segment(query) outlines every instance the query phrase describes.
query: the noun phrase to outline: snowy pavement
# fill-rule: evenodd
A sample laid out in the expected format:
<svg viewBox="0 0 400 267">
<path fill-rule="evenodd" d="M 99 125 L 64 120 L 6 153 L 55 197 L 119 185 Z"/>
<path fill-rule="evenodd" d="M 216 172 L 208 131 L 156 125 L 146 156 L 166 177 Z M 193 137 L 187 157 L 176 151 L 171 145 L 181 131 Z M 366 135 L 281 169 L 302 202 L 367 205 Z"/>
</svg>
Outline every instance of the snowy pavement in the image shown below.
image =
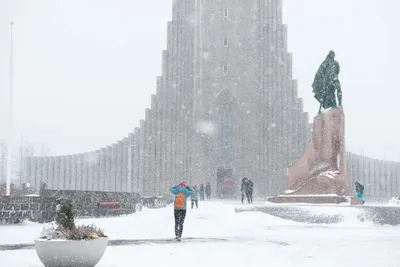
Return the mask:
<svg viewBox="0 0 400 267">
<path fill-rule="evenodd" d="M 200 202 L 200 209 L 188 210 L 183 233 L 184 240 L 180 243 L 164 241 L 173 237 L 173 212 L 171 207 L 157 210 L 145 210 L 132 215 L 112 218 L 77 220 L 77 224 L 83 223 L 87 224 L 94 223 L 105 230 L 111 240 L 133 240 L 129 246 L 109 246 L 97 267 L 154 266 L 176 266 L 178 260 L 186 266 L 194 267 L 203 266 L 250 266 L 311 267 L 315 266 L 334 267 L 354 266 L 373 267 L 400 267 L 400 255 L 399 251 L 400 227 L 378 226 L 350 219 L 338 224 L 324 225 L 313 225 L 294 222 L 273 217 L 265 213 L 253 212 L 234 213 L 235 205 L 231 203 L 215 202 Z M 42 224 L 26 223 L 22 225 L 0 226 L 0 244 L 32 243 L 42 229 Z M 43 267 L 33 249 L 28 250 L 0 251 L 0 267 Z"/>
</svg>

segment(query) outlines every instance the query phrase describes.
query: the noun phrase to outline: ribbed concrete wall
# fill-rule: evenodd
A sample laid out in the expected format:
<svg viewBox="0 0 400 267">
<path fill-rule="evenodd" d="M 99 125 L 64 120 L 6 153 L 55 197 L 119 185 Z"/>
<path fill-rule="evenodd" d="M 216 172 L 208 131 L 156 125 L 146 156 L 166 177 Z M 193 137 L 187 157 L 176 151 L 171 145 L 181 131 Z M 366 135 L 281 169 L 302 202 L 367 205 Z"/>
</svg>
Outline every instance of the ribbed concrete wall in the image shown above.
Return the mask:
<svg viewBox="0 0 400 267">
<path fill-rule="evenodd" d="M 352 185 L 354 188 L 354 183 L 357 181 L 364 185 L 365 189 L 365 196 L 375 199 L 385 199 L 400 195 L 400 163 L 396 162 L 379 160 L 361 156 L 351 153 L 347 153 L 348 168 L 349 178 Z"/>
</svg>

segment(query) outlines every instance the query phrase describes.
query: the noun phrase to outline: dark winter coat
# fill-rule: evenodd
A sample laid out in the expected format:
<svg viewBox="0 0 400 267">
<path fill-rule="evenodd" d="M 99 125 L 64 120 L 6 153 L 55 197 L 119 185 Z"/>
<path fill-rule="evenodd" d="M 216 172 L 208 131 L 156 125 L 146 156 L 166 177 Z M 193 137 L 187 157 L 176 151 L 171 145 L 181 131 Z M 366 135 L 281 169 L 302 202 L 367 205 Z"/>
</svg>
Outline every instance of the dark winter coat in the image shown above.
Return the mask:
<svg viewBox="0 0 400 267">
<path fill-rule="evenodd" d="M 204 187 L 202 183 L 200 186 L 200 187 L 199 191 L 200 195 L 204 195 Z"/>
<path fill-rule="evenodd" d="M 357 194 L 363 194 L 364 192 L 364 186 L 358 182 L 355 183 L 356 187 L 356 190 Z"/>
<path fill-rule="evenodd" d="M 207 195 L 211 195 L 211 185 L 209 184 L 207 184 L 205 190 L 205 191 Z"/>
<path fill-rule="evenodd" d="M 246 185 L 246 190 L 248 193 L 252 193 L 253 191 L 253 182 L 251 180 L 247 180 Z"/>
<path fill-rule="evenodd" d="M 245 177 L 243 180 L 242 178 L 241 190 L 240 188 L 241 192 L 243 192 L 247 191 L 246 186 L 246 181 L 247 181 Z"/>
</svg>

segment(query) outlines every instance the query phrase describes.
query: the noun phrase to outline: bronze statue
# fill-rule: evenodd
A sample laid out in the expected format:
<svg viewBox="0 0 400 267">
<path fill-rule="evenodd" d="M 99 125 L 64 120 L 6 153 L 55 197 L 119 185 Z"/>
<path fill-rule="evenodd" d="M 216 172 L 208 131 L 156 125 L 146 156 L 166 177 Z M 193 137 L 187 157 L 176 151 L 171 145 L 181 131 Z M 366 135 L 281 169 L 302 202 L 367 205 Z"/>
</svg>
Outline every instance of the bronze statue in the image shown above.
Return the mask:
<svg viewBox="0 0 400 267">
<path fill-rule="evenodd" d="M 334 59 L 335 55 L 334 51 L 330 51 L 326 58 L 322 63 L 319 68 L 315 76 L 314 81 L 312 85 L 314 96 L 320 104 L 319 113 L 321 112 L 321 108 L 327 109 L 337 107 L 335 92 L 337 91 L 337 95 L 339 106 L 342 106 L 342 94 L 340 82 L 338 76 L 340 71 L 340 67 L 338 62 Z"/>
</svg>

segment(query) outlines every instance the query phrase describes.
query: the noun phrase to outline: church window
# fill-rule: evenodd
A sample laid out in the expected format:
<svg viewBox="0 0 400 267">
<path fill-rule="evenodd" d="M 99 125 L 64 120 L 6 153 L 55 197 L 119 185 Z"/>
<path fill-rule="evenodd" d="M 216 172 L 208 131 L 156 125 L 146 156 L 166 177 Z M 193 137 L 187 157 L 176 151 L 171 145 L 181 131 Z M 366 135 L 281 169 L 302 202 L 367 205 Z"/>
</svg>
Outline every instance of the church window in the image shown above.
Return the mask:
<svg viewBox="0 0 400 267">
<path fill-rule="evenodd" d="M 229 13 L 228 15 L 228 8 L 225 8 L 223 9 L 224 17 L 228 17 Z"/>
<path fill-rule="evenodd" d="M 224 65 L 223 68 L 223 74 L 226 75 L 228 74 L 228 65 Z"/>
</svg>

